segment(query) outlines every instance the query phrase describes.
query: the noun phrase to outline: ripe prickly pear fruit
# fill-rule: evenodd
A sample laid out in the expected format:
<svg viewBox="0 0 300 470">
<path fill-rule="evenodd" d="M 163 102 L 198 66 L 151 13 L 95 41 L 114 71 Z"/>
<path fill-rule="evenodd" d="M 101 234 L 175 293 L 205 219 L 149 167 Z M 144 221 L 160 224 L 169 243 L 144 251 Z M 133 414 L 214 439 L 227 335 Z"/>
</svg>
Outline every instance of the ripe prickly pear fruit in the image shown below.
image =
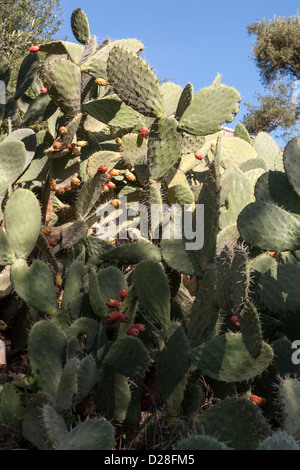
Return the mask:
<svg viewBox="0 0 300 470">
<path fill-rule="evenodd" d="M 56 191 L 56 183 L 54 179 L 50 179 L 49 184 L 51 192 L 52 191 Z"/>
<path fill-rule="evenodd" d="M 40 93 L 42 94 L 46 94 L 48 91 L 49 90 L 45 87 L 44 87 L 40 89 Z"/>
<path fill-rule="evenodd" d="M 253 394 L 249 396 L 251 397 L 250 398 L 253 403 L 257 405 L 265 405 L 266 401 L 266 399 Z"/>
<path fill-rule="evenodd" d="M 132 328 L 134 328 L 138 330 L 140 332 L 142 332 L 146 330 L 146 328 L 144 324 L 139 324 L 141 323 L 132 325 Z"/>
<path fill-rule="evenodd" d="M 58 242 L 57 240 L 53 238 L 49 238 L 48 241 L 49 246 L 51 247 L 55 247 L 58 243 Z"/>
<path fill-rule="evenodd" d="M 121 144 L 122 146 L 122 139 L 118 137 L 118 138 L 115 139 L 116 144 L 120 146 Z"/>
<path fill-rule="evenodd" d="M 241 325 L 240 324 L 238 317 L 235 315 L 233 315 L 230 319 L 230 320 L 232 324 L 232 325 L 237 327 Z"/>
<path fill-rule="evenodd" d="M 71 143 L 67 145 L 67 148 L 71 150 L 73 150 L 75 147 L 75 143 Z"/>
<path fill-rule="evenodd" d="M 80 179 L 76 177 L 74 177 L 71 182 L 73 186 L 74 185 L 75 186 L 79 186 L 81 183 Z"/>
<path fill-rule="evenodd" d="M 115 311 L 108 313 L 106 317 L 106 324 L 110 324 L 109 325 L 116 323 L 119 318 L 119 313 L 118 311 Z"/>
<path fill-rule="evenodd" d="M 111 308 L 119 308 L 120 304 L 120 302 L 116 300 L 113 299 L 109 299 L 106 301 L 106 305 Z"/>
<path fill-rule="evenodd" d="M 97 174 L 100 175 L 101 175 L 107 172 L 108 168 L 106 165 L 102 165 L 98 167 Z"/>
<path fill-rule="evenodd" d="M 149 131 L 147 127 L 142 127 L 142 128 L 139 133 L 139 138 L 141 138 L 141 139 L 146 137 L 147 136 Z"/>
<path fill-rule="evenodd" d="M 40 46 L 41 45 L 37 45 L 35 46 L 31 46 L 29 49 L 30 52 L 39 52 Z"/>
<path fill-rule="evenodd" d="M 127 335 L 132 336 L 133 336 L 137 337 L 139 334 L 139 333 L 138 329 L 134 327 L 130 327 L 127 332 Z"/>
<path fill-rule="evenodd" d="M 65 193 L 65 189 L 63 188 L 58 188 L 57 191 L 58 196 L 59 195 L 63 195 Z"/>
<path fill-rule="evenodd" d="M 119 319 L 121 323 L 127 323 L 129 322 L 129 318 L 126 314 L 122 313 L 119 314 Z"/>
<path fill-rule="evenodd" d="M 65 126 L 61 126 L 59 129 L 59 133 L 62 135 L 63 135 L 67 134 L 68 130 Z"/>
<path fill-rule="evenodd" d="M 44 234 L 47 238 L 48 237 L 50 236 L 52 231 L 51 228 L 52 227 L 46 227 L 44 230 Z"/>
<path fill-rule="evenodd" d="M 203 160 L 204 157 L 203 156 L 199 150 L 196 150 L 194 154 L 196 159 L 201 160 Z"/>
<path fill-rule="evenodd" d="M 127 289 L 125 289 L 125 288 L 121 290 L 119 294 L 120 299 L 123 300 L 127 297 L 128 294 Z"/>
<path fill-rule="evenodd" d="M 102 78 L 96 78 L 94 83 L 99 86 L 106 86 L 111 84 L 106 80 Z"/>
<path fill-rule="evenodd" d="M 110 191 L 109 187 L 106 185 L 105 185 L 103 189 L 103 192 L 106 193 Z"/>
<path fill-rule="evenodd" d="M 118 176 L 120 174 L 120 170 L 115 169 L 111 169 L 113 170 L 110 170 L 109 175 L 112 176 Z"/>
<path fill-rule="evenodd" d="M 117 187 L 116 186 L 112 181 L 108 181 L 106 184 L 106 185 L 109 189 L 113 189 Z"/>
<path fill-rule="evenodd" d="M 62 143 L 58 141 L 54 141 L 52 145 L 55 150 L 60 150 L 62 146 Z"/>
<path fill-rule="evenodd" d="M 65 192 L 67 192 L 71 191 L 72 188 L 71 185 L 66 185 L 64 188 Z"/>
<path fill-rule="evenodd" d="M 118 199 L 114 199 L 110 201 L 110 203 L 113 207 L 118 208 L 119 208 L 120 202 L 120 200 Z"/>
<path fill-rule="evenodd" d="M 130 181 L 135 181 L 136 179 L 135 175 L 127 169 L 125 171 L 125 178 Z"/>
</svg>

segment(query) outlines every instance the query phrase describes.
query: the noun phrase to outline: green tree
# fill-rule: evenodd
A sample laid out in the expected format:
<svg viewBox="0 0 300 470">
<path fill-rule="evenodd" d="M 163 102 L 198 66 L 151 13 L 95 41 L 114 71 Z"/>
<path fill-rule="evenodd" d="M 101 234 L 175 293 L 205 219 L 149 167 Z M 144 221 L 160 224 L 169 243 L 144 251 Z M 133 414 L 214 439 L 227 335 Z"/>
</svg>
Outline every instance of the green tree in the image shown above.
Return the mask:
<svg viewBox="0 0 300 470">
<path fill-rule="evenodd" d="M 277 130 L 283 139 L 290 138 L 297 130 L 297 126 L 300 115 L 299 99 L 300 95 L 300 83 L 296 83 L 300 78 L 300 18 L 298 14 L 291 17 L 275 17 L 269 21 L 264 20 L 253 22 L 247 27 L 248 33 L 256 35 L 251 54 L 259 71 L 261 80 L 267 91 L 266 95 L 256 94 L 257 105 L 245 103 L 248 111 L 244 117 L 243 123 L 251 134 L 255 134 L 260 131 L 271 132 Z"/>
<path fill-rule="evenodd" d="M 21 62 L 31 45 L 48 41 L 53 40 L 59 29 L 62 22 L 61 4 L 59 0 L 0 0 L 1 15 L 0 30 L 0 51 L 9 59 L 12 70 L 12 79 L 15 78 L 18 69 Z"/>
</svg>

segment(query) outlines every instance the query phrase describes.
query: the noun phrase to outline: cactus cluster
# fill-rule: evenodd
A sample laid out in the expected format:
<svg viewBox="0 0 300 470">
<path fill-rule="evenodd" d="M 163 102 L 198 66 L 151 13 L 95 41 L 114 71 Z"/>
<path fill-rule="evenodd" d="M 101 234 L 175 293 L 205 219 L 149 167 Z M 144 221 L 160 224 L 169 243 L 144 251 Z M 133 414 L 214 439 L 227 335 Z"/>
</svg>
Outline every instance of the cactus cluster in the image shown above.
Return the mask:
<svg viewBox="0 0 300 470">
<path fill-rule="evenodd" d="M 236 89 L 223 85 L 218 74 L 211 85 L 195 93 L 191 82 L 183 88 L 171 82 L 161 83 L 147 62 L 140 57 L 144 46 L 138 39 L 108 40 L 98 45 L 84 12 L 78 8 L 72 13 L 71 24 L 76 42 L 58 41 L 31 47 L 20 68 L 15 89 L 9 82 L 9 62 L 0 56 L 0 78 L 7 86 L 6 105 L 1 105 L 0 164 L 0 286 L 1 320 L 7 327 L 1 336 L 11 333 L 12 345 L 7 352 L 7 363 L 0 375 L 0 426 L 6 426 L 7 448 L 27 447 L 42 450 L 116 450 L 123 435 L 133 449 L 207 450 L 299 450 L 300 420 L 299 366 L 292 362 L 292 343 L 298 336 L 298 299 L 300 186 L 298 158 L 299 137 L 290 142 L 282 154 L 270 136 L 261 132 L 254 140 L 240 123 L 231 138 L 221 135 L 222 124 L 232 122 L 239 109 L 240 95 Z M 8 367 L 19 350 L 26 355 L 26 374 L 11 374 Z M 105 236 L 105 229 L 116 220 L 114 237 Z M 39 72 L 39 54 L 44 54 L 44 71 Z"/>
</svg>

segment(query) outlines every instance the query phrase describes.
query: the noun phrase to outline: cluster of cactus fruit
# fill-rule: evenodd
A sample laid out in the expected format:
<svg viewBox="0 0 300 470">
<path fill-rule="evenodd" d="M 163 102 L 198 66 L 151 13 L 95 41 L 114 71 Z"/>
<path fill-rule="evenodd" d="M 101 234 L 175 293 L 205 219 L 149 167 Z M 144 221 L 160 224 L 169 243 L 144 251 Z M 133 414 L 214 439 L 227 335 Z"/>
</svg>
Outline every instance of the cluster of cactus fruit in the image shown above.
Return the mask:
<svg viewBox="0 0 300 470">
<path fill-rule="evenodd" d="M 238 124 L 231 139 L 221 135 L 222 124 L 232 122 L 239 109 L 240 96 L 236 89 L 222 85 L 219 74 L 211 85 L 195 93 L 191 83 L 182 88 L 171 82 L 161 84 L 147 63 L 140 56 L 144 44 L 135 39 L 105 41 L 98 46 L 95 36 L 91 36 L 87 17 L 81 9 L 75 9 L 70 22 L 77 42 L 57 41 L 32 47 L 22 63 L 15 88 L 11 86 L 9 62 L 0 54 L 0 78 L 7 86 L 6 104 L 0 104 L 0 267 L 1 319 L 12 337 L 12 348 L 6 352 L 8 361 L 20 351 L 27 353 L 28 369 L 26 374 L 0 373 L 0 427 L 8 438 L 0 448 L 30 447 L 42 450 L 114 449 L 123 434 L 131 448 L 173 450 L 300 449 L 300 366 L 292 362 L 292 342 L 300 338 L 298 281 L 300 273 L 300 209 L 299 138 L 293 139 L 281 153 L 270 136 L 262 132 L 253 140 L 243 126 Z M 127 210 L 139 204 L 160 208 L 158 220 L 151 220 L 146 236 L 137 213 L 127 224 L 127 237 L 101 238 L 95 233 L 100 219 L 96 208 L 113 206 L 117 219 L 122 214 L 125 197 Z M 186 233 L 164 237 L 164 206 L 180 208 L 197 228 L 196 206 L 204 206 L 202 248 L 187 249 Z M 91 399 L 93 404 L 92 416 L 83 413 Z M 44 71 L 39 72 L 39 54 L 44 54 Z"/>
</svg>

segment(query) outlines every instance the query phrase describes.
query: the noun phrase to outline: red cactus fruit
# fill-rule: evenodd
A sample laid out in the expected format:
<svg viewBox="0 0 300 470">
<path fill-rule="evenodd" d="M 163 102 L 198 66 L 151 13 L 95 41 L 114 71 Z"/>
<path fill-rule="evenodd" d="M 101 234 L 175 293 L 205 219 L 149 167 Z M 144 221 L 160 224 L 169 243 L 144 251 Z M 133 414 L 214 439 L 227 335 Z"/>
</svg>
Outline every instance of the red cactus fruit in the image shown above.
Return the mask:
<svg viewBox="0 0 300 470">
<path fill-rule="evenodd" d="M 49 184 L 51 192 L 52 191 L 56 191 L 56 183 L 54 179 L 50 179 Z"/>
<path fill-rule="evenodd" d="M 250 394 L 250 399 L 254 404 L 259 405 L 265 405 L 266 401 L 266 399 L 252 394 L 251 396 Z"/>
<path fill-rule="evenodd" d="M 120 170 L 115 169 L 111 169 L 113 170 L 110 170 L 109 175 L 112 176 L 118 176 L 120 174 Z"/>
<path fill-rule="evenodd" d="M 100 175 L 105 174 L 107 172 L 108 168 L 106 165 L 102 165 L 98 167 L 97 174 Z"/>
<path fill-rule="evenodd" d="M 241 325 L 240 324 L 238 317 L 235 315 L 233 315 L 230 319 L 230 320 L 232 324 L 232 325 L 237 327 Z"/>
<path fill-rule="evenodd" d="M 145 138 L 148 134 L 149 131 L 147 127 L 142 127 L 142 128 L 139 133 L 139 138 Z"/>
<path fill-rule="evenodd" d="M 61 187 L 62 188 L 58 188 L 57 190 L 57 194 L 59 195 L 63 195 L 65 193 L 65 189 Z"/>
<path fill-rule="evenodd" d="M 129 318 L 126 314 L 120 313 L 119 315 L 119 319 L 121 323 L 127 323 L 129 322 Z"/>
<path fill-rule="evenodd" d="M 114 311 L 109 313 L 108 313 L 106 317 L 106 324 L 112 324 L 116 323 L 119 318 L 119 313 L 118 311 Z"/>
<path fill-rule="evenodd" d="M 50 236 L 52 231 L 51 227 L 46 227 L 44 230 L 44 234 L 47 238 L 48 237 Z"/>
<path fill-rule="evenodd" d="M 60 150 L 62 146 L 62 143 L 58 141 L 54 141 L 52 145 L 55 150 Z"/>
<path fill-rule="evenodd" d="M 109 188 L 106 184 L 103 189 L 103 192 L 109 192 L 110 189 Z"/>
<path fill-rule="evenodd" d="M 58 242 L 57 240 L 53 238 L 49 238 L 48 241 L 49 246 L 51 247 L 55 247 L 58 243 Z"/>
<path fill-rule="evenodd" d="M 118 137 L 115 139 L 116 144 L 120 146 L 122 145 L 122 139 Z"/>
<path fill-rule="evenodd" d="M 119 294 L 120 299 L 123 300 L 127 297 L 128 293 L 126 289 L 125 288 L 121 290 Z"/>
<path fill-rule="evenodd" d="M 116 300 L 112 299 L 108 299 L 106 302 L 106 305 L 111 308 L 119 308 L 120 306 L 120 302 Z"/>
<path fill-rule="evenodd" d="M 135 175 L 130 171 L 127 168 L 125 171 L 125 178 L 130 181 L 135 181 L 136 179 Z"/>
<path fill-rule="evenodd" d="M 31 46 L 29 49 L 30 52 L 39 52 L 40 48 L 40 45 L 35 45 L 37 46 Z"/>
<path fill-rule="evenodd" d="M 108 181 L 106 184 L 106 186 L 110 189 L 114 189 L 116 187 L 115 183 L 111 182 L 113 181 Z"/>
<path fill-rule="evenodd" d="M 203 160 L 204 157 L 203 156 L 199 150 L 195 151 L 195 155 L 194 153 L 196 159 L 201 160 Z"/>
<path fill-rule="evenodd" d="M 142 332 L 146 330 L 146 328 L 144 324 L 139 324 L 141 323 L 132 325 L 132 327 L 136 329 L 140 332 Z"/>
<path fill-rule="evenodd" d="M 72 188 L 71 185 L 66 185 L 64 188 L 64 189 L 66 192 L 71 191 Z"/>
<path fill-rule="evenodd" d="M 81 183 L 80 179 L 76 177 L 74 177 L 71 182 L 73 186 L 74 185 L 75 186 L 79 186 Z"/>
<path fill-rule="evenodd" d="M 137 337 L 139 334 L 139 333 L 138 329 L 134 327 L 130 327 L 127 332 L 127 335 L 132 336 L 133 336 Z"/>
<path fill-rule="evenodd" d="M 49 90 L 45 87 L 44 87 L 40 89 L 40 93 L 42 94 L 46 94 L 48 91 Z"/>
<path fill-rule="evenodd" d="M 62 135 L 63 135 L 67 134 L 68 130 L 65 126 L 61 126 L 59 129 L 59 133 Z"/>
</svg>

